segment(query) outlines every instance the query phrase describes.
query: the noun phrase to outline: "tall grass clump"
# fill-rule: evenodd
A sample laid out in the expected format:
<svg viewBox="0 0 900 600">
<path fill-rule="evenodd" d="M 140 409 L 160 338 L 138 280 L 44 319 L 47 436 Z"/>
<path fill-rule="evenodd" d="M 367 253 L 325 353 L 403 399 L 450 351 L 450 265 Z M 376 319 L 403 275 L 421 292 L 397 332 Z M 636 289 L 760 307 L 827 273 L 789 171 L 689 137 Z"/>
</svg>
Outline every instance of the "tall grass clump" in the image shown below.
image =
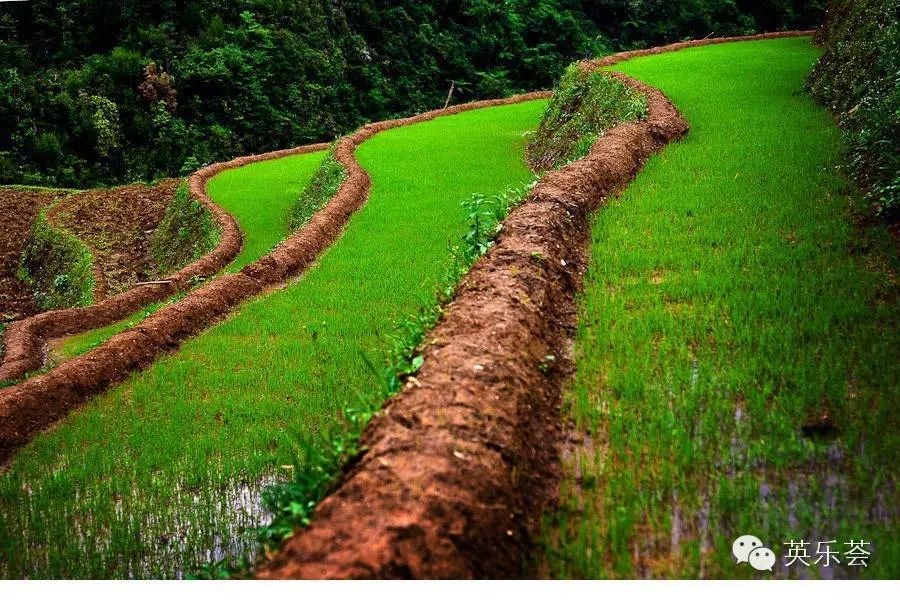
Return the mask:
<svg viewBox="0 0 900 600">
<path fill-rule="evenodd" d="M 897 18 L 900 4 L 897 0 L 834 0 L 829 3 L 828 16 L 818 35 L 824 48 L 824 53 L 808 77 L 807 87 L 815 99 L 828 107 L 837 118 L 845 134 L 848 161 L 854 174 L 867 192 L 876 211 L 894 222 L 900 215 L 900 22 Z"/>
<path fill-rule="evenodd" d="M 292 232 L 307 224 L 314 214 L 328 202 L 337 192 L 339 187 L 346 177 L 345 168 L 334 158 L 334 147 L 332 146 L 317 170 L 310 184 L 303 189 L 291 210 L 289 217 L 289 227 Z"/>
<path fill-rule="evenodd" d="M 606 131 L 620 123 L 645 118 L 647 111 L 646 100 L 641 94 L 606 73 L 585 71 L 576 63 L 568 67 L 556 88 L 543 116 L 540 125 L 526 148 L 526 158 L 532 169 L 538 172 L 558 167 L 586 155 L 595 141 Z"/>
<path fill-rule="evenodd" d="M 17 275 L 32 289 L 36 303 L 45 310 L 91 304 L 93 300 L 95 279 L 92 270 L 92 254 L 87 245 L 72 234 L 62 229 L 53 227 L 48 221 L 46 212 L 42 212 L 33 224 L 31 233 L 22 254 Z"/>
<path fill-rule="evenodd" d="M 165 274 L 198 259 L 216 247 L 221 233 L 212 215 L 201 205 L 190 197 L 187 183 L 183 182 L 177 189 L 174 197 L 167 207 L 163 219 L 152 235 L 151 250 L 159 274 Z"/>
</svg>

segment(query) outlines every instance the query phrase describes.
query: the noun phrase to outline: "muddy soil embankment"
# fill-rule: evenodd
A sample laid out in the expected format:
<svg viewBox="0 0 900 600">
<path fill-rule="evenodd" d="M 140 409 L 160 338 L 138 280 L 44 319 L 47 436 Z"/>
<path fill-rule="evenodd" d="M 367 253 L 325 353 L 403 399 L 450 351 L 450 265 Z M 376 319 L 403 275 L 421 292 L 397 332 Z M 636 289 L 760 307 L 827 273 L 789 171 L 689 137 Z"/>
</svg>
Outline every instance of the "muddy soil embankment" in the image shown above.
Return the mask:
<svg viewBox="0 0 900 600">
<path fill-rule="evenodd" d="M 627 184 L 651 155 L 688 132 L 688 125 L 662 92 L 618 73 L 614 75 L 648 97 L 648 119 L 619 125 L 598 140 L 586 157 L 544 176 L 524 203 L 508 217 L 494 248 L 467 275 L 441 321 L 423 345 L 424 365 L 413 382 L 386 403 L 383 411 L 370 423 L 360 443 L 365 450 L 349 464 L 335 490 L 318 506 L 312 525 L 296 532 L 256 575 L 260 578 L 424 578 L 520 577 L 527 574 L 527 563 L 542 512 L 551 507 L 556 498 L 562 426 L 560 412 L 561 384 L 572 367 L 567 352 L 577 320 L 575 300 L 587 262 L 590 214 L 609 196 Z M 811 32 L 786 32 L 726 39 L 708 39 L 619 54 L 580 65 L 593 71 L 634 57 L 723 42 L 803 35 Z"/>
</svg>

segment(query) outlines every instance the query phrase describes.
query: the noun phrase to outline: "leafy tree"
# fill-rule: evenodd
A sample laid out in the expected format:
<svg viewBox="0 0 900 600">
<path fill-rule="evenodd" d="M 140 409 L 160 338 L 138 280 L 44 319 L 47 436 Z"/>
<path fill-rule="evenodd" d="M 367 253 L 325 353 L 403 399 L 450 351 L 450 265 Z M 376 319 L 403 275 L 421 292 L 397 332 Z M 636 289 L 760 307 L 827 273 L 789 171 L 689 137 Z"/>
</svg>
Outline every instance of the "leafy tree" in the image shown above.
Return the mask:
<svg viewBox="0 0 900 600">
<path fill-rule="evenodd" d="M 817 24 L 821 14 L 820 0 L 309 0 L 196 0 L 34 0 L 24 3 L 0 3 L 0 181 L 79 186 L 149 180 L 236 155 L 330 139 L 367 121 L 441 107 L 454 81 L 454 103 L 551 86 L 573 59 L 715 33 L 724 35 Z"/>
</svg>

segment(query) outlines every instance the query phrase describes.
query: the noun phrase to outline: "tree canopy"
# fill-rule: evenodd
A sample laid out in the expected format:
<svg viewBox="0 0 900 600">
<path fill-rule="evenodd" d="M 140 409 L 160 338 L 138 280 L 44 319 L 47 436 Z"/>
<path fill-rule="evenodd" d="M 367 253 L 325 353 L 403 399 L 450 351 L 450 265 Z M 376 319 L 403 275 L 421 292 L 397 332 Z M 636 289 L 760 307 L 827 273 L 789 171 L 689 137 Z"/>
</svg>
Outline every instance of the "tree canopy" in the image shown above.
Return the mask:
<svg viewBox="0 0 900 600">
<path fill-rule="evenodd" d="M 22 3 L 0 3 L 0 182 L 85 186 L 152 179 L 191 171 L 203 164 L 239 155 L 330 139 L 368 121 L 442 106 L 451 81 L 455 82 L 455 102 L 551 86 L 572 59 L 707 35 L 728 35 L 815 25 L 822 17 L 822 1 L 812 0 L 305 0 L 58 0 L 34 0 Z"/>
</svg>

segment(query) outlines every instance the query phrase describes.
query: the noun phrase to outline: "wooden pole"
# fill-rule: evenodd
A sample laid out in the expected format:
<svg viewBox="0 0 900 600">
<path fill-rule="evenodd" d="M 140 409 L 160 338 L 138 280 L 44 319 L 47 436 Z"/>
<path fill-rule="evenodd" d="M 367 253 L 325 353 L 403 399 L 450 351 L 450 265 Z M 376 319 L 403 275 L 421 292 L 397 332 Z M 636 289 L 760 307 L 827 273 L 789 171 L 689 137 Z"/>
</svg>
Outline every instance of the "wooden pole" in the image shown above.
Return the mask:
<svg viewBox="0 0 900 600">
<path fill-rule="evenodd" d="M 455 88 L 455 81 L 451 80 L 451 85 L 443 108 L 446 109 L 449 105 L 451 98 Z"/>
</svg>

